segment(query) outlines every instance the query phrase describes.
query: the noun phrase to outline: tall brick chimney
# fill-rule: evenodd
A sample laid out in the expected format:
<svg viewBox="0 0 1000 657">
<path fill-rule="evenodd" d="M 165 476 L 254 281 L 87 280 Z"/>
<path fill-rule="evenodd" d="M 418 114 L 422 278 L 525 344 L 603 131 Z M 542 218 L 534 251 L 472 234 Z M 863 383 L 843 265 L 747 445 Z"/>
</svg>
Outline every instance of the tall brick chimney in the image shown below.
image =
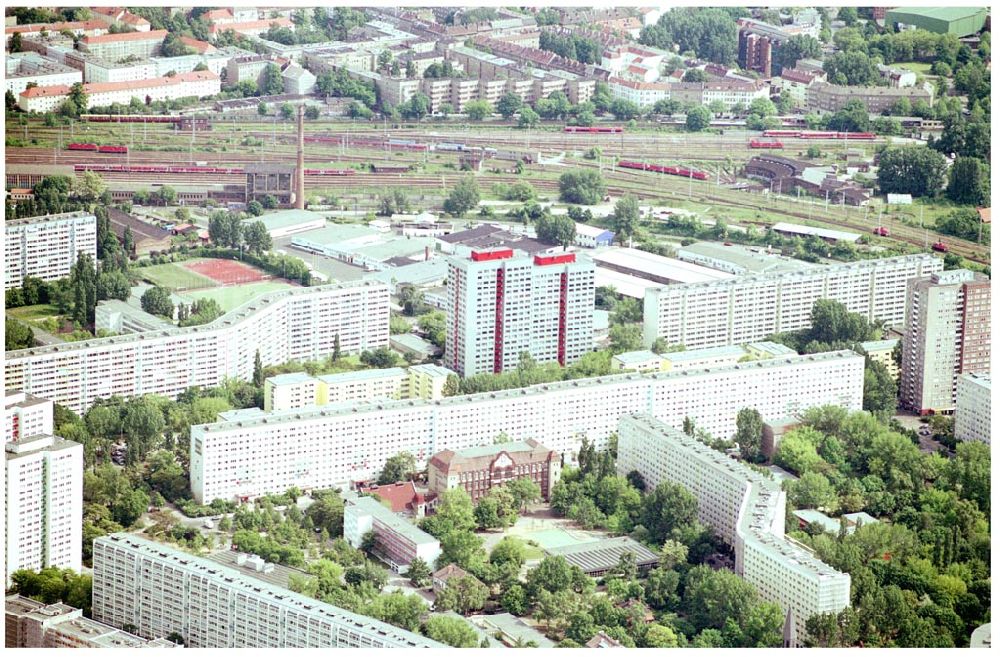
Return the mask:
<svg viewBox="0 0 1000 657">
<path fill-rule="evenodd" d="M 298 209 L 304 209 L 305 196 L 304 173 L 304 105 L 299 105 L 298 110 L 297 123 L 297 157 L 296 180 L 296 194 L 295 207 Z"/>
</svg>

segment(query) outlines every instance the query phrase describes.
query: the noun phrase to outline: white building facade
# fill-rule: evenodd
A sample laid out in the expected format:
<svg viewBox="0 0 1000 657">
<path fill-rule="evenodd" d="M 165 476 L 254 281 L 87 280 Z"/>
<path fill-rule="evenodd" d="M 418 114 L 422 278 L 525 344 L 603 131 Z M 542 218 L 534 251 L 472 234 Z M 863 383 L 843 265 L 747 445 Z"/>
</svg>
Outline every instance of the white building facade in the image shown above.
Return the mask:
<svg viewBox="0 0 1000 657">
<path fill-rule="evenodd" d="M 394 513 L 375 497 L 348 496 L 345 500 L 343 516 L 343 531 L 344 539 L 355 548 L 360 548 L 366 533 L 373 532 L 375 540 L 374 550 L 396 573 L 405 573 L 413 559 L 420 558 L 433 568 L 437 559 L 441 554 L 441 548 L 438 540 L 408 520 Z"/>
<path fill-rule="evenodd" d="M 104 398 L 116 394 L 126 397 L 151 393 L 173 398 L 191 386 L 219 386 L 225 377 L 250 379 L 258 351 L 264 366 L 294 361 L 309 361 L 330 357 L 338 340 L 343 353 L 356 353 L 388 345 L 389 293 L 387 285 L 373 281 L 358 281 L 320 286 L 290 289 L 259 296 L 206 325 L 138 333 L 7 352 L 5 371 L 7 386 L 52 400 L 82 414 L 98 397 Z"/>
<path fill-rule="evenodd" d="M 538 363 L 557 362 L 563 366 L 573 363 L 592 348 L 595 287 L 593 260 L 570 253 L 551 256 L 516 257 L 510 248 L 484 252 L 473 252 L 469 258 L 454 257 L 449 260 L 448 293 L 444 365 L 465 376 L 486 372 L 496 373 L 516 368 L 521 352 L 528 352 Z"/>
<path fill-rule="evenodd" d="M 870 321 L 880 319 L 890 324 L 902 323 L 905 317 L 908 280 L 943 270 L 943 261 L 929 254 L 920 254 L 839 264 L 803 271 L 757 274 L 710 282 L 673 285 L 645 290 L 643 343 L 649 347 L 657 337 L 662 337 L 670 344 L 682 344 L 689 348 L 708 347 L 759 341 L 775 333 L 801 329 L 809 326 L 812 307 L 817 299 L 832 299 L 844 304 L 848 311 L 862 314 Z"/>
<path fill-rule="evenodd" d="M 83 212 L 65 213 L 5 221 L 5 289 L 21 286 L 25 277 L 29 276 L 48 281 L 68 277 L 80 253 L 89 254 L 96 266 L 97 259 L 96 236 L 96 218 L 94 214 Z"/>
<path fill-rule="evenodd" d="M 795 626 L 798 646 L 805 634 L 805 621 L 814 614 L 839 612 L 850 604 L 850 576 L 833 569 L 784 537 L 785 494 L 777 483 L 676 429 L 648 416 L 625 416 L 620 420 L 617 468 L 621 476 L 638 471 L 649 490 L 666 481 L 682 485 L 698 499 L 698 518 L 735 549 L 736 573 L 754 585 L 764 599 L 779 604 L 786 613 L 790 612 Z"/>
<path fill-rule="evenodd" d="M 93 569 L 93 619 L 120 628 L 127 626 L 137 635 L 150 638 L 179 634 L 190 648 L 401 648 L 444 647 L 435 641 L 362 615 L 356 614 L 274 585 L 223 565 L 132 534 L 117 533 L 94 540 Z"/>
<path fill-rule="evenodd" d="M 41 434 L 23 437 L 5 444 L 5 545 L 6 583 L 10 585 L 12 573 L 19 569 L 38 570 L 51 566 L 79 571 L 81 567 L 82 518 L 83 514 L 83 445 L 54 436 Z"/>
<path fill-rule="evenodd" d="M 199 425 L 191 428 L 190 463 L 192 494 L 200 503 L 220 499 L 250 499 L 296 486 L 303 489 L 324 488 L 374 478 L 391 456 L 407 450 L 420 464 L 444 449 L 458 450 L 489 444 L 502 432 L 513 441 L 544 438 L 548 447 L 572 459 L 585 437 L 599 449 L 605 449 L 621 415 L 645 412 L 679 428 L 687 415 L 714 436 L 729 437 L 736 431 L 735 418 L 741 408 L 756 407 L 764 417 L 785 417 L 815 406 L 832 403 L 854 411 L 862 408 L 864 358 L 854 352 L 844 351 L 753 362 L 694 372 L 630 374 L 575 380 L 491 393 L 449 397 L 435 401 L 404 400 L 362 403 L 337 408 L 289 411 L 255 419 Z"/>
<path fill-rule="evenodd" d="M 989 374 L 970 373 L 961 375 L 958 379 L 954 423 L 954 433 L 956 440 L 977 441 L 991 444 L 991 379 Z"/>
<path fill-rule="evenodd" d="M 54 433 L 54 426 L 53 415 L 54 407 L 52 401 L 29 395 L 19 390 L 6 390 L 5 395 L 5 442 L 17 441 L 22 438 L 42 434 L 50 435 Z"/>
</svg>

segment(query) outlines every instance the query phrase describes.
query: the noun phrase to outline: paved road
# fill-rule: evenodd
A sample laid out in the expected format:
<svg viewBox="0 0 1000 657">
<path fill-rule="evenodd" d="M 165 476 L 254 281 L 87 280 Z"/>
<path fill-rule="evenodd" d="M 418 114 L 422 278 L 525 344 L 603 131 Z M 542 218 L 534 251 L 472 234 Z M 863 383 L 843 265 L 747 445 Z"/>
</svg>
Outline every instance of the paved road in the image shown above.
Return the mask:
<svg viewBox="0 0 1000 657">
<path fill-rule="evenodd" d="M 298 236 L 289 236 L 273 240 L 272 252 L 279 250 L 284 251 L 287 255 L 297 257 L 302 260 L 312 269 L 330 277 L 331 281 L 347 281 L 360 280 L 367 272 L 363 268 L 354 266 L 333 258 L 316 254 L 291 246 L 292 239 Z"/>
<path fill-rule="evenodd" d="M 63 339 L 36 326 L 29 324 L 29 328 L 32 330 L 34 339 L 42 346 L 59 345 L 67 343 Z"/>
</svg>

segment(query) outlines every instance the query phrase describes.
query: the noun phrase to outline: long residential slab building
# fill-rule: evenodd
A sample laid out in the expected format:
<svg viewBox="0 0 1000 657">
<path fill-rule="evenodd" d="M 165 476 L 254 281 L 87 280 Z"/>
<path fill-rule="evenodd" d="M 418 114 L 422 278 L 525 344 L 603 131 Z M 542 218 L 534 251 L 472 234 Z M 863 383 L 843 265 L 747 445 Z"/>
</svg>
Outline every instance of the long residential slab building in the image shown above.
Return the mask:
<svg viewBox="0 0 1000 657">
<path fill-rule="evenodd" d="M 917 254 L 890 258 L 838 264 L 808 270 L 743 276 L 719 281 L 673 285 L 645 290 L 643 343 L 649 347 L 657 337 L 662 337 L 670 344 L 684 344 L 688 349 L 759 341 L 775 333 L 802 329 L 809 326 L 812 307 L 817 299 L 830 299 L 843 303 L 850 312 L 859 313 L 871 321 L 882 320 L 893 325 L 904 322 L 907 294 L 907 282 L 911 279 L 943 271 L 943 260 L 929 254 Z"/>
<path fill-rule="evenodd" d="M 244 304 L 206 325 L 153 331 L 12 351 L 6 353 L 5 370 L 6 386 L 53 401 L 81 414 L 97 399 L 117 395 L 127 397 L 153 393 L 173 398 L 191 386 L 218 386 L 227 378 L 248 379 L 252 374 L 257 351 L 264 366 L 296 360 L 305 361 L 329 357 L 338 338 L 343 353 L 355 353 L 388 345 L 389 293 L 387 285 L 373 281 L 356 281 L 314 287 L 294 288 L 266 294 Z"/>
<path fill-rule="evenodd" d="M 503 432 L 512 440 L 543 439 L 548 447 L 569 457 L 577 452 L 583 436 L 603 450 L 622 415 L 644 412 L 679 428 L 687 415 L 713 436 L 728 437 L 736 431 L 735 420 L 740 408 L 756 407 L 764 417 L 785 417 L 814 406 L 832 404 L 859 411 L 862 404 L 864 358 L 848 350 L 751 362 L 710 369 L 607 376 L 531 386 L 518 389 L 429 400 L 377 401 L 325 408 L 292 410 L 244 419 L 192 426 L 190 449 L 191 490 L 198 501 L 251 498 L 296 486 L 303 489 L 322 488 L 373 478 L 391 456 L 407 450 L 421 463 L 443 449 L 458 450 L 492 443 Z"/>
<path fill-rule="evenodd" d="M 440 643 L 369 617 L 363 616 L 291 591 L 235 569 L 132 534 L 117 533 L 95 539 L 93 551 L 93 592 L 92 615 L 95 620 L 119 628 L 128 627 L 133 633 L 145 638 L 180 635 L 189 648 L 395 648 L 446 647 Z"/>
<path fill-rule="evenodd" d="M 86 212 L 70 212 L 5 221 L 5 289 L 20 287 L 27 276 L 47 281 L 68 277 L 80 254 L 88 254 L 96 265 L 97 258 L 97 232 L 96 215 Z"/>
<path fill-rule="evenodd" d="M 794 645 L 801 645 L 807 619 L 814 614 L 839 612 L 850 604 L 850 575 L 836 570 L 784 535 L 786 497 L 777 482 L 674 428 L 648 415 L 623 416 L 618 427 L 618 473 L 623 476 L 636 470 L 651 489 L 664 482 L 680 483 L 698 499 L 698 518 L 735 549 L 735 572 L 754 585 L 764 599 L 779 604 L 786 614 L 790 612 L 795 631 L 789 642 Z"/>
</svg>

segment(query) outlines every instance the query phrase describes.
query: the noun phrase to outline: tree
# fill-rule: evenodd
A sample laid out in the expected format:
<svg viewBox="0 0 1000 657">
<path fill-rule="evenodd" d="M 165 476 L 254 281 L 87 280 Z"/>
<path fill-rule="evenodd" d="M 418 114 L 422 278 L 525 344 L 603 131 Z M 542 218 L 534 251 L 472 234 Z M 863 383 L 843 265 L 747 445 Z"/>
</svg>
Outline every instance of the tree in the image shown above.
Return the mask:
<svg viewBox="0 0 1000 657">
<path fill-rule="evenodd" d="M 651 538 L 655 543 L 662 544 L 678 529 L 693 523 L 697 516 L 697 500 L 685 487 L 664 481 L 642 499 L 638 520 L 649 532 Z"/>
<path fill-rule="evenodd" d="M 441 494 L 437 511 L 434 515 L 423 519 L 420 524 L 423 529 L 440 539 L 452 532 L 463 532 L 472 531 L 476 525 L 471 499 L 465 489 L 458 488 L 447 490 Z"/>
<path fill-rule="evenodd" d="M 687 130 L 691 132 L 699 132 L 710 126 L 712 116 L 708 108 L 701 106 L 696 106 L 687 113 L 685 124 Z"/>
<path fill-rule="evenodd" d="M 541 499 L 541 489 L 538 483 L 527 477 L 522 477 L 509 482 L 505 486 L 512 494 L 519 509 L 526 510 L 528 505 L 536 502 Z"/>
<path fill-rule="evenodd" d="M 708 81 L 708 75 L 703 69 L 688 69 L 684 74 L 682 78 L 682 82 L 691 83 L 703 83 Z"/>
<path fill-rule="evenodd" d="M 393 456 L 388 458 L 376 482 L 380 485 L 392 484 L 401 481 L 409 480 L 412 476 L 416 469 L 416 464 L 414 456 L 407 452 L 401 452 Z"/>
<path fill-rule="evenodd" d="M 430 99 L 424 93 L 417 93 L 406 102 L 399 105 L 399 110 L 404 118 L 415 119 L 419 120 L 428 114 L 430 110 Z"/>
<path fill-rule="evenodd" d="M 642 343 L 642 331 L 641 327 L 637 325 L 618 324 L 610 327 L 609 332 L 610 348 L 613 354 L 622 353 L 639 349 Z"/>
<path fill-rule="evenodd" d="M 492 113 L 493 109 L 490 103 L 485 100 L 475 100 L 465 103 L 464 110 L 469 119 L 475 121 L 482 121 Z"/>
<path fill-rule="evenodd" d="M 456 648 L 476 648 L 479 644 L 478 636 L 475 631 L 465 620 L 441 615 L 433 615 L 423 624 L 423 633 L 429 638 Z"/>
<path fill-rule="evenodd" d="M 282 118 L 285 120 L 290 120 L 294 117 L 295 113 L 295 109 L 291 104 L 286 102 L 281 105 L 279 110 Z"/>
<path fill-rule="evenodd" d="M 164 57 L 178 57 L 195 54 L 197 51 L 193 48 L 186 45 L 176 33 L 169 33 L 164 39 L 160 47 L 160 54 Z"/>
<path fill-rule="evenodd" d="M 12 36 L 9 45 L 9 52 L 14 53 L 22 52 L 23 48 L 22 39 L 20 32 L 15 32 Z"/>
<path fill-rule="evenodd" d="M 599 203 L 606 192 L 605 182 L 599 172 L 592 170 L 569 171 L 561 175 L 559 181 L 560 199 L 564 202 L 586 205 L 593 205 Z"/>
<path fill-rule="evenodd" d="M 949 170 L 946 193 L 949 199 L 959 204 L 984 205 L 989 197 L 989 167 L 983 161 L 973 157 L 958 157 Z"/>
<path fill-rule="evenodd" d="M 748 616 L 752 608 L 758 602 L 758 595 L 754 586 L 734 573 L 725 570 L 715 571 L 706 566 L 696 566 L 689 571 L 686 579 L 684 591 L 684 606 L 688 612 L 690 621 L 697 627 L 722 629 L 729 618 L 739 622 Z"/>
<path fill-rule="evenodd" d="M 305 109 L 304 114 L 304 118 L 311 120 L 315 120 L 319 118 L 320 114 L 319 108 L 315 106 L 310 106 Z"/>
<path fill-rule="evenodd" d="M 501 607 L 506 611 L 516 616 L 524 615 L 528 611 L 529 603 L 527 593 L 521 584 L 515 583 L 506 589 L 501 596 L 500 601 Z"/>
<path fill-rule="evenodd" d="M 284 85 L 280 68 L 275 63 L 268 63 L 265 67 L 261 77 L 261 81 L 259 85 L 260 93 L 263 96 L 279 95 L 283 93 Z"/>
<path fill-rule="evenodd" d="M 818 40 L 808 35 L 794 35 L 782 44 L 776 53 L 772 65 L 772 74 L 780 74 L 782 68 L 795 68 L 800 59 L 820 57 L 821 53 L 821 45 Z"/>
<path fill-rule="evenodd" d="M 256 221 L 251 223 L 242 225 L 243 238 L 248 249 L 254 254 L 259 255 L 272 249 L 272 239 L 264 223 L 260 221 Z"/>
<path fill-rule="evenodd" d="M 451 610 L 463 615 L 467 615 L 474 611 L 480 610 L 484 607 L 489 596 L 489 589 L 473 575 L 466 575 L 450 579 L 446 588 L 436 596 L 436 609 Z"/>
<path fill-rule="evenodd" d="M 880 75 L 876 63 L 865 53 L 859 50 L 837 52 L 826 58 L 823 67 L 831 84 L 855 86 L 871 86 L 878 82 Z"/>
<path fill-rule="evenodd" d="M 478 205 L 480 200 L 480 194 L 477 183 L 473 177 L 469 176 L 458 182 L 444 202 L 444 210 L 450 214 L 457 217 L 463 215 Z"/>
<path fill-rule="evenodd" d="M 102 271 L 98 276 L 97 285 L 97 300 L 116 299 L 124 301 L 128 299 L 131 293 L 130 282 L 127 276 L 119 271 L 112 271 L 106 272 Z"/>
<path fill-rule="evenodd" d="M 676 45 L 679 52 L 692 51 L 700 58 L 723 64 L 730 64 L 736 61 L 738 38 L 735 20 L 728 12 L 713 8 L 700 8 L 683 8 L 677 11 L 664 12 L 655 25 L 644 27 L 639 36 L 640 43 L 670 50 Z"/>
<path fill-rule="evenodd" d="M 263 386 L 264 382 L 264 376 L 262 363 L 259 349 L 257 349 L 255 353 L 253 376 L 253 382 L 255 386 Z"/>
<path fill-rule="evenodd" d="M 11 90 L 8 89 L 5 94 L 5 108 L 7 112 L 11 112 L 18 109 L 17 99 Z M 18 35 L 17 33 L 14 34 Z"/>
<path fill-rule="evenodd" d="M 158 315 L 169 318 L 173 318 L 174 310 L 174 306 L 170 299 L 170 294 L 168 289 L 158 286 L 153 286 L 146 290 L 141 297 L 141 305 L 143 310 L 151 314 Z"/>
<path fill-rule="evenodd" d="M 959 208 L 945 215 L 939 216 L 936 223 L 937 231 L 972 241 L 979 241 L 979 230 L 983 231 L 983 242 L 988 244 L 990 235 L 988 226 L 984 226 L 976 210 L 969 208 Z"/>
<path fill-rule="evenodd" d="M 496 107 L 497 112 L 505 119 L 511 119 L 516 113 L 522 109 L 523 103 L 520 97 L 515 94 L 508 92 L 501 97 L 498 101 Z"/>
<path fill-rule="evenodd" d="M 898 385 L 884 364 L 866 357 L 864 378 L 863 409 L 872 412 L 882 411 L 893 412 L 897 409 Z"/>
<path fill-rule="evenodd" d="M 97 275 L 94 263 L 91 255 L 82 251 L 78 255 L 76 262 L 71 269 L 70 278 L 70 286 L 73 297 L 73 319 L 83 325 L 93 325 L 94 319 L 94 313 L 97 301 Z"/>
<path fill-rule="evenodd" d="M 5 350 L 9 351 L 31 347 L 34 344 L 33 333 L 28 325 L 10 317 L 5 317 Z"/>
<path fill-rule="evenodd" d="M 426 586 L 430 583 L 431 575 L 432 574 L 429 566 L 426 561 L 419 557 L 415 557 L 410 563 L 407 571 L 407 575 L 411 584 L 416 587 L 421 588 Z"/>
<path fill-rule="evenodd" d="M 612 101 L 609 109 L 616 119 L 626 121 L 637 118 L 641 113 L 639 106 L 632 102 L 624 99 L 616 99 Z"/>
<path fill-rule="evenodd" d="M 756 409 L 745 408 L 740 410 L 737 416 L 737 431 L 734 439 L 739 444 L 741 455 L 745 460 L 754 461 L 759 460 L 763 431 L 763 421 L 760 414 Z"/>
<path fill-rule="evenodd" d="M 644 639 L 645 647 L 654 648 L 674 648 L 678 647 L 678 639 L 674 631 L 668 627 L 654 623 L 647 627 Z"/>
<path fill-rule="evenodd" d="M 943 186 L 946 165 L 944 157 L 940 154 L 923 145 L 907 146 L 889 146 L 882 153 L 880 157 L 877 177 L 880 190 L 884 193 L 892 193 L 911 194 L 915 196 L 934 196 Z"/>
<path fill-rule="evenodd" d="M 612 219 L 612 225 L 621 242 L 625 243 L 627 238 L 631 238 L 635 233 L 640 217 L 640 211 L 637 197 L 627 193 L 616 202 Z"/>
<path fill-rule="evenodd" d="M 576 234 L 576 223 L 566 215 L 553 216 L 545 212 L 539 219 L 536 224 L 536 233 L 539 240 L 546 242 L 560 244 L 564 249 L 575 241 Z"/>
<path fill-rule="evenodd" d="M 867 131 L 870 126 L 869 116 L 867 107 L 863 102 L 858 99 L 852 99 L 826 121 L 826 128 L 830 130 L 845 131 L 843 132 Z"/>
</svg>

